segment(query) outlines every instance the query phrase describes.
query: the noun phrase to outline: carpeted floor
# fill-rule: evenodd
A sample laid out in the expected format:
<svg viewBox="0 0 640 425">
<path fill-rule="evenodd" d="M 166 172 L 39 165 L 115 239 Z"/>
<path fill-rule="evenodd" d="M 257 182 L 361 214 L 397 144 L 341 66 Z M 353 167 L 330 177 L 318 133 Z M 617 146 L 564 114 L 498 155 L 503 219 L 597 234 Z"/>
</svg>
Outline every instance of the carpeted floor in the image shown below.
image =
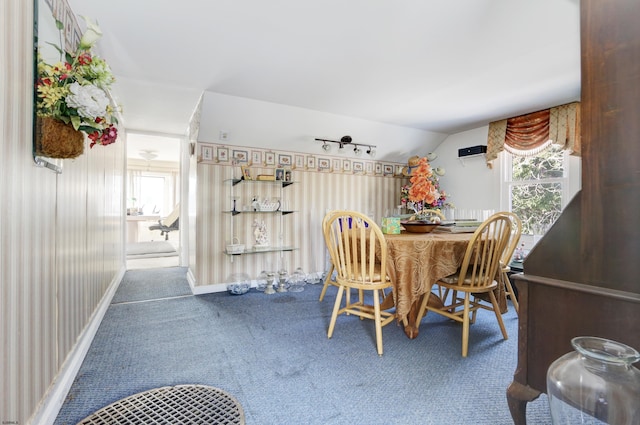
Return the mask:
<svg viewBox="0 0 640 425">
<path fill-rule="evenodd" d="M 127 258 L 130 259 L 156 257 L 177 256 L 178 254 L 174 246 L 169 241 L 151 241 L 145 242 L 131 243 L 127 244 L 126 249 Z"/>
<path fill-rule="evenodd" d="M 157 387 L 184 384 L 210 385 L 228 392 L 240 401 L 249 425 L 314 424 L 435 424 L 512 425 L 505 394 L 515 372 L 517 352 L 517 318 L 512 306 L 504 318 L 510 338 L 503 341 L 493 313 L 481 311 L 475 324 L 471 326 L 469 358 L 460 357 L 461 326 L 432 313 L 423 320 L 418 338 L 409 341 L 399 326 L 391 324 L 384 328 L 384 357 L 376 355 L 373 323 L 352 317 L 340 317 L 332 339 L 327 339 L 326 332 L 336 290 L 331 286 L 323 303 L 318 302 L 321 285 L 308 285 L 303 292 L 268 295 L 252 290 L 245 295 L 234 296 L 223 293 L 184 297 L 180 280 L 185 278 L 186 268 L 128 271 L 121 284 L 55 423 L 59 425 L 74 424 L 94 411 L 126 396 Z M 527 407 L 528 424 L 551 425 L 546 397 L 543 395 Z M 165 284 L 173 289 L 162 292 Z"/>
</svg>

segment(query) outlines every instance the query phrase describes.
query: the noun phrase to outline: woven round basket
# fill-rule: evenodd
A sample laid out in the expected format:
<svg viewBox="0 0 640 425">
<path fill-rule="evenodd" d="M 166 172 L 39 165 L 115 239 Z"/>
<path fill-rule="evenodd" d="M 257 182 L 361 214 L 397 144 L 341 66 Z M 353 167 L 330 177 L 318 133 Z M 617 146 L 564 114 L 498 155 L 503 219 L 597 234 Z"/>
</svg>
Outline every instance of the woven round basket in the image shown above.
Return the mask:
<svg viewBox="0 0 640 425">
<path fill-rule="evenodd" d="M 74 129 L 72 125 L 63 122 L 50 117 L 36 117 L 35 148 L 35 153 L 38 155 L 53 158 L 75 158 L 81 155 L 84 151 L 84 135 L 79 131 Z"/>
</svg>

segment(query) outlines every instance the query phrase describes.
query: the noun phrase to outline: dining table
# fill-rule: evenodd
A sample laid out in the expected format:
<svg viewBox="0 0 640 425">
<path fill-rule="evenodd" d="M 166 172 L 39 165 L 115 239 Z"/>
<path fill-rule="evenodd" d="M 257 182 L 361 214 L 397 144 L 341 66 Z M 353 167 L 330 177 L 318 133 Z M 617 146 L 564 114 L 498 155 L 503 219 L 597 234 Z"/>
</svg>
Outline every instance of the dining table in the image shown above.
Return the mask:
<svg viewBox="0 0 640 425">
<path fill-rule="evenodd" d="M 404 325 L 404 333 L 411 339 L 417 338 L 418 334 L 417 312 L 424 295 L 432 290 L 432 286 L 440 279 L 455 273 L 461 265 L 469 242 L 474 233 L 454 233 L 435 230 L 429 233 L 414 233 L 403 231 L 399 234 L 384 234 L 387 245 L 387 272 L 393 283 L 392 301 L 389 296 L 382 307 L 389 307 L 395 305 L 397 320 Z M 507 310 L 506 296 L 503 288 L 499 286 L 495 291 L 500 308 L 503 313 Z M 437 307 L 443 305 L 439 297 L 434 293 L 429 299 L 429 305 Z"/>
</svg>

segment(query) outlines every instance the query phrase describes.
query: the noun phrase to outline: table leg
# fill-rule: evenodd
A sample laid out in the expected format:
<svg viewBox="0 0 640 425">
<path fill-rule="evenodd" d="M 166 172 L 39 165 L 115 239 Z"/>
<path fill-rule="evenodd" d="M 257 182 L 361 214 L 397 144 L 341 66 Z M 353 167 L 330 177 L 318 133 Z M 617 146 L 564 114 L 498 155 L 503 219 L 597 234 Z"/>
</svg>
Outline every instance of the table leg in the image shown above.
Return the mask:
<svg viewBox="0 0 640 425">
<path fill-rule="evenodd" d="M 417 322 L 417 315 L 424 296 L 423 294 L 417 301 L 412 304 L 409 312 L 406 319 L 403 322 L 404 327 L 404 331 L 406 335 L 409 339 L 413 339 L 417 337 L 419 333 L 419 324 L 415 322 Z M 442 301 L 436 294 L 432 293 L 429 298 L 428 306 L 435 308 L 442 308 L 444 305 Z"/>
</svg>

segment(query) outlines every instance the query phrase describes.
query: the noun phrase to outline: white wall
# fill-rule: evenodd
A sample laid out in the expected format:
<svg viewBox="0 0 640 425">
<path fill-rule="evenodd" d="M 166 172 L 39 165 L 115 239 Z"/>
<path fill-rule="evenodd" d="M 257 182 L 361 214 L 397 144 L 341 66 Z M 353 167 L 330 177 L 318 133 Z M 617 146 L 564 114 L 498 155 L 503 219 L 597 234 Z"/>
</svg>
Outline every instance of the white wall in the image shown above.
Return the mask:
<svg viewBox="0 0 640 425">
<path fill-rule="evenodd" d="M 222 143 L 230 145 L 269 148 L 276 150 L 300 152 L 320 155 L 324 153 L 321 149 L 321 143 L 313 140 L 317 138 L 336 140 L 345 135 L 352 136 L 354 143 L 364 143 L 379 146 L 376 159 L 392 162 L 405 162 L 409 156 L 430 152 L 446 138 L 445 134 L 431 132 L 295 107 L 208 92 L 204 92 L 198 141 L 210 143 Z M 229 140 L 220 141 L 220 131 L 228 132 Z M 333 154 L 338 145 L 333 145 Z"/>
<path fill-rule="evenodd" d="M 462 162 L 458 157 L 458 149 L 479 145 L 487 145 L 488 125 L 475 129 L 452 135 L 433 151 L 439 156 L 431 164 L 435 167 L 444 167 L 447 173 L 440 178 L 440 185 L 449 195 L 448 200 L 458 209 L 500 209 L 500 178 L 501 168 L 500 161 L 494 161 L 493 169 L 489 169 L 486 164 L 485 156 L 481 155 L 463 158 Z"/>
</svg>

